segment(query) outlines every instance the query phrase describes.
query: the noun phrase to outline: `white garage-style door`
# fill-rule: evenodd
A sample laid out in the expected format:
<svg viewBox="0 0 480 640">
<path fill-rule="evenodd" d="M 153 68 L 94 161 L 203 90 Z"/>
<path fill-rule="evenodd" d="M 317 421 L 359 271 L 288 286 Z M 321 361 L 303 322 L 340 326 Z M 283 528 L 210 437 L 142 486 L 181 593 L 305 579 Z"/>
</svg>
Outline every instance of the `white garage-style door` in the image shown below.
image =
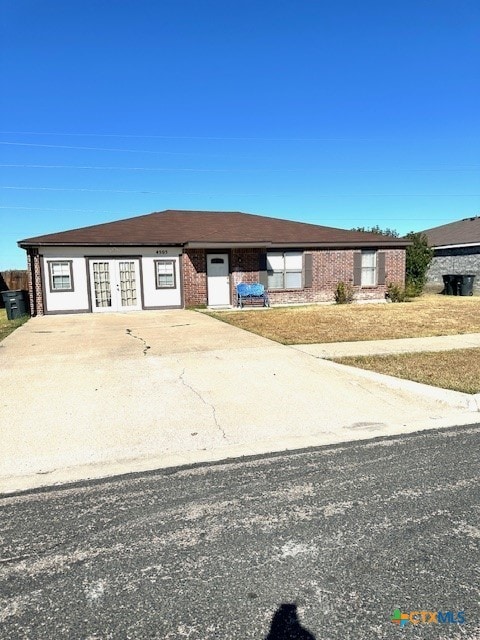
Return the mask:
<svg viewBox="0 0 480 640">
<path fill-rule="evenodd" d="M 141 310 L 140 276 L 139 260 L 132 258 L 108 259 L 98 259 L 92 258 L 89 262 L 91 290 L 92 311 L 97 312 L 128 311 Z"/>
<path fill-rule="evenodd" d="M 207 272 L 208 306 L 229 306 L 231 302 L 230 295 L 229 260 L 228 254 L 207 254 Z"/>
</svg>

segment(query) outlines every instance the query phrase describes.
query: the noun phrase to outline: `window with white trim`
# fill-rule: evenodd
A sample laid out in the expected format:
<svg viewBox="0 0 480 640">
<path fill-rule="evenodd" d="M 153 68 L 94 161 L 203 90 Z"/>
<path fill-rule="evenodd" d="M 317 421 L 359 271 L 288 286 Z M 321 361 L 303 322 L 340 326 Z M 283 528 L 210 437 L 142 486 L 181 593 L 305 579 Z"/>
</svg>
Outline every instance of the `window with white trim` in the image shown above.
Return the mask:
<svg viewBox="0 0 480 640">
<path fill-rule="evenodd" d="M 73 291 L 72 261 L 50 261 L 48 262 L 50 278 L 50 286 L 51 292 L 60 291 L 66 292 L 67 291 Z"/>
<path fill-rule="evenodd" d="M 267 254 L 268 290 L 280 289 L 301 289 L 303 285 L 303 252 L 273 252 Z"/>
<path fill-rule="evenodd" d="M 156 286 L 157 289 L 167 289 L 176 287 L 175 270 L 175 260 L 161 260 L 155 260 L 155 264 Z"/>
<path fill-rule="evenodd" d="M 372 286 L 376 286 L 377 282 L 377 250 L 362 250 L 361 255 L 361 286 L 365 287 Z"/>
</svg>

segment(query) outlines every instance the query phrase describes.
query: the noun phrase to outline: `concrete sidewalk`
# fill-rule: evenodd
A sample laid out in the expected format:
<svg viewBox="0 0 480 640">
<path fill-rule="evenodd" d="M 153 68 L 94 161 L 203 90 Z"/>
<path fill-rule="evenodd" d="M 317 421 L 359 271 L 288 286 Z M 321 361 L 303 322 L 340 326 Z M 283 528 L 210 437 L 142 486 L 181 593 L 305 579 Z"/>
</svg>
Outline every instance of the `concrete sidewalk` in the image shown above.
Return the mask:
<svg viewBox="0 0 480 640">
<path fill-rule="evenodd" d="M 279 451 L 472 423 L 478 421 L 465 402 L 463 395 L 430 397 L 417 388 L 392 388 L 379 378 L 367 378 L 359 371 L 316 358 L 296 348 L 286 347 L 198 313 L 186 311 L 169 311 L 103 315 L 49 316 L 32 319 L 0 343 L 0 493 L 60 483 L 171 466 Z"/>
<path fill-rule="evenodd" d="M 362 356 L 396 354 L 419 352 L 430 352 L 472 348 L 480 348 L 480 333 L 445 336 L 366 341 L 294 345 L 293 348 L 319 358 L 329 359 L 352 356 Z"/>
</svg>

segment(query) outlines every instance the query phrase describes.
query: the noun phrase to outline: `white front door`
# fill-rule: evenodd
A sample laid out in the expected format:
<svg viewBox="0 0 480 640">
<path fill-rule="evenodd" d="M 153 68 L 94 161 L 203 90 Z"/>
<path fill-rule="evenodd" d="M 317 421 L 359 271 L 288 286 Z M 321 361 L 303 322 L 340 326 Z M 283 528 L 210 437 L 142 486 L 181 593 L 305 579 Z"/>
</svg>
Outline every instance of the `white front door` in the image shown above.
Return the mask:
<svg viewBox="0 0 480 640">
<path fill-rule="evenodd" d="M 141 310 L 139 279 L 139 259 L 123 258 L 125 259 L 90 259 L 90 273 L 92 308 L 93 312 L 130 311 Z"/>
<path fill-rule="evenodd" d="M 207 254 L 207 272 L 208 306 L 228 306 L 231 304 L 230 291 L 229 263 L 229 258 L 228 254 Z"/>
</svg>

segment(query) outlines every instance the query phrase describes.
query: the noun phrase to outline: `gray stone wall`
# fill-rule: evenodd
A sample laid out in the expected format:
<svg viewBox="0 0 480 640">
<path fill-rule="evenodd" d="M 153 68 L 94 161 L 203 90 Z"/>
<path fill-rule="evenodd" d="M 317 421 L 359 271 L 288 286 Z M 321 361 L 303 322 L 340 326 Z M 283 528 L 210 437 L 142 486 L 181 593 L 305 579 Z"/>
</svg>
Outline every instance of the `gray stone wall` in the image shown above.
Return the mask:
<svg viewBox="0 0 480 640">
<path fill-rule="evenodd" d="M 448 249 L 436 249 L 434 256 L 427 275 L 427 285 L 443 285 L 442 275 L 446 274 L 473 274 L 476 276 L 474 282 L 474 293 L 480 293 L 480 245 L 472 247 L 468 247 Z"/>
</svg>

